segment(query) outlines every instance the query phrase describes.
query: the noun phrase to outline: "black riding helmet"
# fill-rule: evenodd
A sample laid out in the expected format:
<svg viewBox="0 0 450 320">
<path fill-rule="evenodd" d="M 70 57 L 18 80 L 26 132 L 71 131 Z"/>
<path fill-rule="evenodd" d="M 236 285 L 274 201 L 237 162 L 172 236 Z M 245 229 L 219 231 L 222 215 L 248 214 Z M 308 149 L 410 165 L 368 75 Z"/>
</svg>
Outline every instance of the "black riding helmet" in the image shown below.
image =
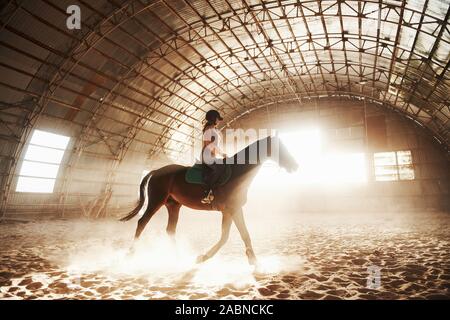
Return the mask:
<svg viewBox="0 0 450 320">
<path fill-rule="evenodd" d="M 221 122 L 223 119 L 220 114 L 217 110 L 209 110 L 206 114 L 205 118 L 208 122 L 212 123 L 215 122 L 216 119 L 219 119 Z"/>
</svg>

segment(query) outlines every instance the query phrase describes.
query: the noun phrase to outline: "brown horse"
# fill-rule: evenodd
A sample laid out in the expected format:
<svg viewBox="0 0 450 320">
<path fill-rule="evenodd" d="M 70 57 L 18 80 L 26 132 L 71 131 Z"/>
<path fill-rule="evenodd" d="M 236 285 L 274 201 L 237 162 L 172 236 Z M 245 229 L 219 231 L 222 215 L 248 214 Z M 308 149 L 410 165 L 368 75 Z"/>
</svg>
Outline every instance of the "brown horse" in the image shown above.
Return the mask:
<svg viewBox="0 0 450 320">
<path fill-rule="evenodd" d="M 172 238 L 175 234 L 180 209 L 182 205 L 199 210 L 217 210 L 222 212 L 222 233 L 219 241 L 205 254 L 198 257 L 197 262 L 203 262 L 215 255 L 228 239 L 231 223 L 234 222 L 246 247 L 246 254 L 250 264 L 255 265 L 257 261 L 252 246 L 249 234 L 244 220 L 242 208 L 247 200 L 247 191 L 261 164 L 268 159 L 272 159 L 289 172 L 295 171 L 299 166 L 278 138 L 279 137 L 269 137 L 259 140 L 248 146 L 231 157 L 225 159 L 225 166 L 231 166 L 232 171 L 231 176 L 226 184 L 214 190 L 215 198 L 212 204 L 202 204 L 200 200 L 204 197 L 205 185 L 192 184 L 185 182 L 185 175 L 189 167 L 177 165 L 169 165 L 156 170 L 152 171 L 144 177 L 140 185 L 140 199 L 137 207 L 120 221 L 128 221 L 138 214 L 145 202 L 145 195 L 144 190 L 147 185 L 148 205 L 144 213 L 138 222 L 135 237 L 137 240 L 151 218 L 164 204 L 168 211 L 168 219 L 167 232 Z"/>
</svg>

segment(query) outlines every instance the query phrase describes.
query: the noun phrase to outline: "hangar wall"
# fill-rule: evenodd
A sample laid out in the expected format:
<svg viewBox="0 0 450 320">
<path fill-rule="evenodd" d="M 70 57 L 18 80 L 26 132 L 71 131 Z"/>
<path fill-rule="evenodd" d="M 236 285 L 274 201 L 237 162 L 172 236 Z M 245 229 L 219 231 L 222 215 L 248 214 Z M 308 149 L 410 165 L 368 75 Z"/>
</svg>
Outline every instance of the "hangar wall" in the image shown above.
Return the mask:
<svg viewBox="0 0 450 320">
<path fill-rule="evenodd" d="M 286 103 L 264 107 L 243 116 L 233 122 L 231 127 L 245 129 L 252 128 L 299 129 L 311 125 L 319 125 L 325 136 L 325 149 L 349 152 L 365 152 L 369 177 L 367 185 L 354 188 L 342 188 L 338 190 L 326 188 L 302 188 L 298 190 L 291 190 L 285 194 L 296 199 L 292 204 L 292 210 L 313 211 L 384 210 L 449 210 L 449 189 L 450 181 L 448 152 L 428 134 L 426 129 L 398 114 L 383 107 L 361 101 L 342 99 L 322 99 L 304 103 L 301 107 L 296 103 Z M 54 193 L 48 194 L 18 193 L 13 191 L 18 178 L 13 180 L 13 186 L 7 209 L 7 216 L 21 217 L 74 216 L 98 217 L 123 214 L 134 204 L 138 193 L 138 186 L 144 170 L 152 169 L 181 159 L 171 159 L 160 152 L 152 157 L 145 152 L 146 146 L 138 139 L 132 143 L 123 161 L 117 164 L 109 155 L 104 144 L 93 145 L 95 152 L 85 151 L 79 156 L 74 154 L 74 147 L 76 140 L 72 139 L 63 160 Z M 411 150 L 415 175 L 415 179 L 410 181 L 375 181 L 373 174 L 373 152 Z M 367 134 L 366 125 L 367 119 L 385 114 L 386 138 L 385 144 L 382 148 L 365 144 Z M 36 128 L 70 136 L 77 136 L 79 129 L 75 126 L 57 127 L 43 116 Z M 275 197 L 274 201 L 284 201 L 282 197 Z M 112 177 L 107 174 L 112 171 Z"/>
<path fill-rule="evenodd" d="M 279 199 L 281 206 L 288 195 L 292 200 L 291 210 L 314 211 L 348 211 L 425 210 L 449 210 L 450 204 L 449 200 L 450 172 L 449 154 L 423 127 L 393 111 L 363 101 L 337 100 L 324 100 L 305 103 L 299 111 L 298 104 L 278 105 L 260 109 L 244 116 L 237 120 L 233 127 L 250 128 L 299 129 L 313 125 L 318 126 L 324 134 L 325 149 L 347 152 L 362 152 L 366 154 L 368 178 L 367 184 L 359 187 L 341 187 L 341 189 L 304 187 L 286 192 L 286 196 Z M 400 151 L 411 150 L 415 176 L 414 180 L 388 181 L 376 181 L 374 175 L 373 153 L 379 152 Z M 386 141 L 384 147 L 365 145 L 366 134 L 364 118 L 368 119 L 384 114 L 386 129 Z M 276 200 L 275 195 L 270 201 Z M 264 202 L 259 205 L 264 208 Z"/>
</svg>

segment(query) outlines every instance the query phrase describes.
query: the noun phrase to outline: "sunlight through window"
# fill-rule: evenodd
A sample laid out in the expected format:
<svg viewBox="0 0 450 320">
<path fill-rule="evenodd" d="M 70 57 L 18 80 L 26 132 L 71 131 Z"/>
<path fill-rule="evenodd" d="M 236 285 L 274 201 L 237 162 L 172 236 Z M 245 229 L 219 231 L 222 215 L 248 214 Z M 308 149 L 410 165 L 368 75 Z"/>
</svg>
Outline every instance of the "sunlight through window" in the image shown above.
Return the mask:
<svg viewBox="0 0 450 320">
<path fill-rule="evenodd" d="M 287 185 L 298 185 L 307 184 L 328 185 L 355 184 L 367 182 L 366 165 L 365 157 L 364 153 L 327 153 L 322 147 L 322 138 L 319 129 L 314 128 L 295 132 L 283 133 L 279 136 L 289 151 L 296 159 L 299 165 L 299 171 L 292 174 L 287 173 L 279 168 L 274 162 L 269 161 L 264 164 L 255 180 L 255 186 L 260 185 L 268 185 L 273 186 L 274 184 Z"/>
<path fill-rule="evenodd" d="M 16 190 L 18 192 L 52 193 L 53 191 L 59 168 L 70 138 L 65 136 L 38 130 L 35 130 L 28 146 L 19 175 Z"/>
</svg>

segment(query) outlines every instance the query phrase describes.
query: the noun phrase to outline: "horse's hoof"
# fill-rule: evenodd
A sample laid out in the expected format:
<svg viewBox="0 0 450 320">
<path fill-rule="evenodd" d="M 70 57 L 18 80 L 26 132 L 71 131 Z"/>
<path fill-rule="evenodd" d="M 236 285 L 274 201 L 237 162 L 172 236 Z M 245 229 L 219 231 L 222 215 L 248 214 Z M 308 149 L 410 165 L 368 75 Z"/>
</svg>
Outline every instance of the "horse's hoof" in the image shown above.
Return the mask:
<svg viewBox="0 0 450 320">
<path fill-rule="evenodd" d="M 135 253 L 135 248 L 136 247 L 132 246 L 128 249 L 127 256 L 129 257 L 134 255 Z"/>
<path fill-rule="evenodd" d="M 262 267 L 260 266 L 262 265 L 256 264 L 254 265 L 253 266 L 253 274 L 255 275 L 259 275 L 264 274 L 264 271 Z"/>
<path fill-rule="evenodd" d="M 255 258 L 257 257 L 253 257 L 248 259 L 250 265 L 256 267 L 257 267 L 258 263 L 257 259 Z"/>
<path fill-rule="evenodd" d="M 253 251 L 254 250 L 248 249 L 246 251 L 246 256 L 247 254 L 248 261 L 251 266 L 256 266 L 257 264 L 257 259 Z"/>
<path fill-rule="evenodd" d="M 207 259 L 206 255 L 199 255 L 196 260 L 196 263 L 199 264 L 205 262 Z"/>
</svg>

